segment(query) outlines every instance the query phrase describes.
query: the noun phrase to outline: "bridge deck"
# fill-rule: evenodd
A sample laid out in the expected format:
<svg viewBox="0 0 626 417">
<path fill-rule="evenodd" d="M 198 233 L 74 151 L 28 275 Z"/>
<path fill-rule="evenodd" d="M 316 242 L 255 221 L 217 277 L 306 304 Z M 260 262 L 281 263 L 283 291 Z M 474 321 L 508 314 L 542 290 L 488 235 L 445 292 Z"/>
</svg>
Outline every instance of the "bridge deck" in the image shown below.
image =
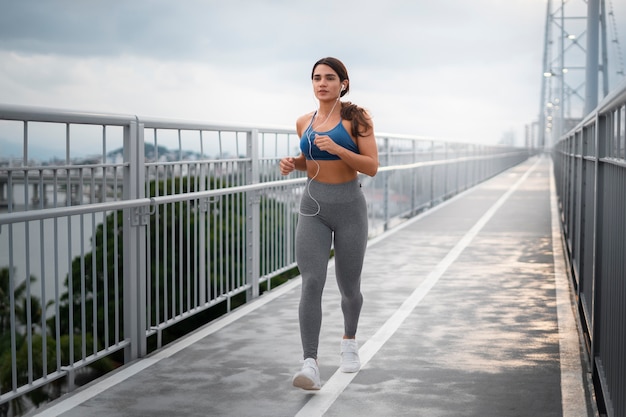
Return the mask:
<svg viewBox="0 0 626 417">
<path fill-rule="evenodd" d="M 558 227 L 551 208 L 550 161 L 540 157 L 520 165 L 410 221 L 402 227 L 371 242 L 367 252 L 363 278 L 364 306 L 358 334 L 364 366 L 358 374 L 338 373 L 339 343 L 342 332 L 342 319 L 332 263 L 324 299 L 324 316 L 319 357 L 324 388 L 315 394 L 291 387 L 291 375 L 299 369 L 301 358 L 297 314 L 300 285 L 299 278 L 156 353 L 132 364 L 44 408 L 39 415 L 86 416 L 423 416 L 592 416 L 567 279 L 564 272 Z"/>
</svg>

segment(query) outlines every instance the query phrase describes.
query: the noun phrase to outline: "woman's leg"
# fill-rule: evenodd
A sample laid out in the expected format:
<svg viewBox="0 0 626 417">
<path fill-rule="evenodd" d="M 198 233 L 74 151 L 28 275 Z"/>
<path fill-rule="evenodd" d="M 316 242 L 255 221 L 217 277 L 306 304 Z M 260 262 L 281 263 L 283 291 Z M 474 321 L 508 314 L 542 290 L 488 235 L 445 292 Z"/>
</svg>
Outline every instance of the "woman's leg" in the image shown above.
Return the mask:
<svg viewBox="0 0 626 417">
<path fill-rule="evenodd" d="M 311 358 L 317 359 L 317 355 L 322 318 L 322 295 L 326 279 L 332 238 L 332 232 L 319 216 L 300 216 L 296 232 L 296 259 L 302 279 L 301 297 L 299 307 L 299 314 L 300 328 L 304 359 Z"/>
<path fill-rule="evenodd" d="M 337 220 L 334 239 L 336 277 L 341 296 L 341 305 L 344 317 L 344 337 L 355 338 L 363 300 L 360 288 L 362 270 L 368 235 L 368 223 L 365 198 L 359 198 L 345 205 L 344 209 L 338 211 L 341 218 Z"/>
</svg>

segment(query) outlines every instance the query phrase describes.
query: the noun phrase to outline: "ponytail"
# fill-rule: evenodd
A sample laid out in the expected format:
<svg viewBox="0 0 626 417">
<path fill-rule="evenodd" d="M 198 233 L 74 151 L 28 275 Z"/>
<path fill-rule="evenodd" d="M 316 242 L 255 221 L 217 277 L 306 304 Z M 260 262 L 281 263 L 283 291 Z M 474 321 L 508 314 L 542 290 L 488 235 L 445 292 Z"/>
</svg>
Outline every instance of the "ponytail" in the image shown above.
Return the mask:
<svg viewBox="0 0 626 417">
<path fill-rule="evenodd" d="M 364 109 L 350 102 L 342 102 L 341 115 L 342 119 L 352 121 L 351 135 L 356 139 L 360 136 L 363 136 L 373 127 L 369 120 L 369 117 Z"/>
</svg>

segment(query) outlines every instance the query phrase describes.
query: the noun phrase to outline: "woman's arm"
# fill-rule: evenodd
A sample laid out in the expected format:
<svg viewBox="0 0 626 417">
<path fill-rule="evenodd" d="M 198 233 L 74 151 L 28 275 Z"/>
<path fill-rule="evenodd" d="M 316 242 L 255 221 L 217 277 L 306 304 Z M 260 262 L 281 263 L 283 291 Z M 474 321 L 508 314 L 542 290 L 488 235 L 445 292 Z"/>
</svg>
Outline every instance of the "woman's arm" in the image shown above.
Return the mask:
<svg viewBox="0 0 626 417">
<path fill-rule="evenodd" d="M 337 144 L 328 136 L 317 136 L 315 140 L 315 145 L 321 149 L 335 155 L 339 156 L 341 160 L 353 169 L 364 174 L 371 176 L 376 175 L 379 165 L 377 144 L 374 134 L 373 124 L 370 119 L 370 126 L 364 134 L 355 139 L 359 150 L 358 154 L 351 151 Z M 351 126 L 344 126 L 349 133 Z M 343 123 L 350 123 L 348 120 Z"/>
<path fill-rule="evenodd" d="M 306 160 L 304 154 L 300 153 L 300 155 L 296 157 L 286 157 L 281 159 L 279 165 L 280 171 L 282 175 L 287 175 L 295 170 L 306 171 L 307 167 L 306 164 Z M 311 115 L 310 113 L 299 118 L 296 123 L 296 131 L 299 137 L 301 137 L 307 119 L 310 119 Z"/>
</svg>

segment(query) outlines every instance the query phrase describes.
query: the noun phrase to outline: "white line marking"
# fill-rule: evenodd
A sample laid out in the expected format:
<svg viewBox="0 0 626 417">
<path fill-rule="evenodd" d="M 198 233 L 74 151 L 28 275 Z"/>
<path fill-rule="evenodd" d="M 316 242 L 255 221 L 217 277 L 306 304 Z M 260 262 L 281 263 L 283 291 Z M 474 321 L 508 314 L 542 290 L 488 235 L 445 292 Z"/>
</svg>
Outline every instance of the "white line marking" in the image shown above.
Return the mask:
<svg viewBox="0 0 626 417">
<path fill-rule="evenodd" d="M 138 360 L 125 366 L 118 371 L 102 378 L 78 390 L 51 403 L 45 408 L 34 411 L 33 416 L 46 417 L 53 417 L 64 413 L 78 406 L 101 393 L 133 376 L 164 359 L 169 357 L 198 341 L 216 332 L 279 297 L 285 294 L 301 284 L 301 278 L 297 277 L 253 301 L 243 306 L 229 314 L 211 323 L 195 332 L 150 356 Z M 374 244 L 391 235 L 425 216 L 432 214 L 458 198 L 474 190 L 470 189 L 398 226 L 369 242 L 368 245 Z M 326 383 L 324 389 L 329 390 L 336 384 L 343 391 L 356 374 L 350 374 L 336 373 L 331 380 Z M 367 342 L 359 351 L 367 353 L 368 347 Z M 341 377 L 349 377 L 348 381 L 343 381 Z M 370 360 L 375 352 L 371 352 Z M 333 266 L 331 260 L 329 267 Z M 360 353 L 363 359 L 364 353 Z M 325 395 L 320 390 L 320 394 Z"/>
<path fill-rule="evenodd" d="M 552 162 L 550 168 L 550 179 L 552 238 L 556 295 L 561 373 L 561 388 L 563 417 L 578 417 L 588 415 L 586 397 L 583 386 L 580 344 L 580 335 L 574 315 L 573 304 L 571 296 L 571 289 L 569 279 L 565 269 L 564 256 L 562 245 L 559 215 L 557 205 L 554 179 L 552 173 Z"/>
<path fill-rule="evenodd" d="M 429 274 L 424 282 L 418 287 L 414 291 L 399 308 L 359 350 L 362 366 L 365 366 L 399 328 L 404 321 L 434 286 L 447 270 L 504 203 L 528 177 L 540 162 L 539 158 L 518 181 L 489 208 L 478 221 L 459 241 Z M 347 374 L 337 370 L 324 385 L 303 407 L 296 415 L 296 417 L 318 417 L 323 415 L 330 407 L 358 373 Z"/>
<path fill-rule="evenodd" d="M 125 366 L 118 371 L 95 381 L 91 384 L 53 402 L 46 407 L 36 411 L 32 416 L 49 417 L 57 416 L 74 408 L 112 387 L 135 375 L 160 361 L 176 353 L 223 328 L 277 298 L 285 294 L 301 284 L 301 277 L 296 277 L 265 295 L 243 306 L 229 314 L 213 322 L 162 350 L 156 352 L 152 355 Z M 452 202 L 474 190 L 470 189 L 436 206 L 369 241 L 368 246 L 378 242 L 426 216 L 431 215 Z M 330 259 L 328 268 L 332 267 L 335 259 Z"/>
</svg>

